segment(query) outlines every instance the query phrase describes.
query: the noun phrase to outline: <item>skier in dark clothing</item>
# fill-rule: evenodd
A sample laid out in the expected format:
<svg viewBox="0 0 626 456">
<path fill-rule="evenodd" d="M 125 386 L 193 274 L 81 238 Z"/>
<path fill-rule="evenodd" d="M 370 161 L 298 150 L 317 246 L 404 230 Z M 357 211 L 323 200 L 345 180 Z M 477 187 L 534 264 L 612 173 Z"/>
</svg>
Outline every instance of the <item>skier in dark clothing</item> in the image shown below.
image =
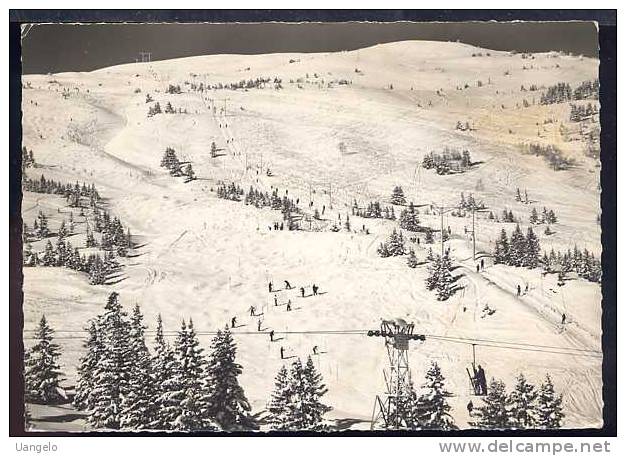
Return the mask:
<svg viewBox="0 0 626 456">
<path fill-rule="evenodd" d="M 261 332 L 259 331 L 263 330 L 261 328 L 262 324 L 262 320 L 260 318 L 258 321 L 257 327 L 257 331 Z"/>
<path fill-rule="evenodd" d="M 231 322 L 231 327 L 234 328 L 236 327 L 236 317 L 232 317 Z"/>
<path fill-rule="evenodd" d="M 480 267 L 477 263 L 476 268 L 476 272 L 479 273 L 480 271 Z"/>
<path fill-rule="evenodd" d="M 287 303 L 286 310 L 287 311 L 291 311 L 291 301 L 290 299 Z"/>
<path fill-rule="evenodd" d="M 323 216 L 325 212 L 325 205 L 323 205 L 322 214 Z"/>
<path fill-rule="evenodd" d="M 284 227 L 283 223 L 280 223 L 280 230 L 282 231 Z"/>
<path fill-rule="evenodd" d="M 280 353 L 281 359 L 284 359 L 284 347 L 281 346 L 280 349 Z"/>
<path fill-rule="evenodd" d="M 314 283 L 312 287 L 313 293 L 313 295 L 317 295 L 318 293 L 319 286 L 318 288 Z"/>
<path fill-rule="evenodd" d="M 269 292 L 271 293 L 272 291 L 273 285 L 272 287 L 272 282 L 270 281 L 268 285 Z"/>
<path fill-rule="evenodd" d="M 481 365 L 478 365 L 478 367 L 475 378 L 477 383 L 479 396 L 480 395 L 486 395 L 487 393 L 487 385 L 485 373 Z"/>
<path fill-rule="evenodd" d="M 270 340 L 272 343 L 274 340 L 274 330 L 272 330 L 269 332 Z"/>
<path fill-rule="evenodd" d="M 517 288 L 517 296 L 519 297 L 521 294 L 521 287 L 518 283 Z"/>
<path fill-rule="evenodd" d="M 302 287 L 300 288 L 301 294 L 302 295 L 300 296 L 305 297 L 305 291 L 304 287 Z"/>
<path fill-rule="evenodd" d="M 250 310 L 250 316 L 255 316 L 255 310 L 256 310 L 254 306 L 251 306 L 249 310 Z"/>
<path fill-rule="evenodd" d="M 481 270 L 484 270 L 484 259 L 481 259 L 481 264 L 480 262 L 481 266 Z"/>
<path fill-rule="evenodd" d="M 562 315 L 562 320 L 561 322 L 563 326 L 566 322 L 566 316 L 564 312 Z"/>
<path fill-rule="evenodd" d="M 316 355 L 318 354 L 318 347 L 317 345 L 313 347 L 313 354 Z"/>
<path fill-rule="evenodd" d="M 286 289 L 290 289 L 292 288 L 290 283 L 288 283 L 290 282 L 286 280 L 284 281 Z"/>
<path fill-rule="evenodd" d="M 277 297 L 278 296 L 274 295 L 274 305 L 277 306 L 278 306 L 278 302 Z"/>
</svg>

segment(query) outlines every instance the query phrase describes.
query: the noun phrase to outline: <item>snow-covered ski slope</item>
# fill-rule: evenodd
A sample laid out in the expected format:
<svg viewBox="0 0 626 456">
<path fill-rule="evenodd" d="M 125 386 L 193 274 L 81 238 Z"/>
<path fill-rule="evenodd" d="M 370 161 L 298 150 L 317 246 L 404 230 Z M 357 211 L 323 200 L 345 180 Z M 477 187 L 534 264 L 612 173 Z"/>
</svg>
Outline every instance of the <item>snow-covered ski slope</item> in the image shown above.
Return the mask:
<svg viewBox="0 0 626 456">
<path fill-rule="evenodd" d="M 124 279 L 112 285 L 90 286 L 86 276 L 61 268 L 24 268 L 25 329 L 33 329 L 43 312 L 58 333 L 84 329 L 87 320 L 101 311 L 109 293 L 116 290 L 127 307 L 139 302 L 152 331 L 159 312 L 168 331 L 177 331 L 183 318 L 192 318 L 199 333 L 224 327 L 235 315 L 242 326 L 233 331 L 255 333 L 258 319 L 247 316 L 251 304 L 264 311 L 262 328 L 284 331 L 357 330 L 377 329 L 382 318 L 401 318 L 415 323 L 418 334 L 519 343 L 513 348 L 476 346 L 477 361 L 490 377 L 503 378 L 510 390 L 519 372 L 539 384 L 548 372 L 563 395 L 567 427 L 602 426 L 601 356 L 584 350 L 601 350 L 601 287 L 578 278 L 557 287 L 556 276 L 487 262 L 485 272 L 476 273 L 470 236 L 471 218 L 444 217 L 453 232 L 448 245 L 463 289 L 443 303 L 425 288 L 426 265 L 408 269 L 405 257 L 380 258 L 375 250 L 398 222 L 349 217 L 356 232 L 365 224 L 371 234 L 323 231 L 268 231 L 268 226 L 282 219 L 280 212 L 220 199 L 212 192 L 218 179 L 267 190 L 277 187 L 307 208 L 310 196 L 326 220 L 344 220 L 354 199 L 362 204 L 375 199 L 387 204 L 394 185 L 401 185 L 408 199 L 420 206 L 422 224 L 439 229 L 440 217 L 422 214 L 429 204 L 457 205 L 461 191 L 483 201 L 498 216 L 506 207 L 522 219 L 525 232 L 531 207 L 554 209 L 559 219 L 549 238 L 537 227 L 542 249 L 586 248 L 600 255 L 598 167 L 584 152 L 583 141 L 566 141 L 559 128 L 563 123 L 573 131 L 567 103 L 539 106 L 540 91 L 520 91 L 521 85 L 549 86 L 564 81 L 573 86 L 597 77 L 598 60 L 555 54 L 535 54 L 533 58 L 454 43 L 406 41 L 341 53 L 206 56 L 117 66 L 91 72 L 24 76 L 23 107 L 24 145 L 33 150 L 39 167 L 26 172 L 68 182 L 94 182 L 110 208 L 143 244 L 132 258 L 124 259 Z M 288 334 L 272 344 L 265 333 L 236 335 L 238 358 L 244 369 L 241 381 L 256 413 L 264 411 L 280 364 L 280 345 L 289 356 L 306 357 L 317 344 L 321 353 L 314 358 L 329 388 L 326 399 L 340 428 L 368 429 L 375 395 L 384 391 L 382 370 L 387 363 L 383 339 L 356 334 Z M 414 382 L 420 384 L 431 360 L 438 362 L 446 379 L 458 426 L 467 427 L 467 401 L 481 402 L 470 395 L 466 369 L 472 361 L 472 345 L 426 337 L 426 341 L 411 343 L 410 360 Z M 419 166 L 425 153 L 445 147 L 467 148 L 480 164 L 464 174 L 440 176 Z M 522 153 L 520 143 L 554 144 L 578 162 L 572 170 L 555 172 L 542 158 Z M 24 193 L 23 218 L 31 227 L 39 209 L 49 214 L 52 229 L 61 221 L 56 209 L 66 202 L 57 196 Z M 281 78 L 283 88 L 192 91 L 187 83 L 230 83 L 259 77 Z M 165 147 L 173 147 L 181 161 L 191 161 L 199 179 L 186 184 L 159 166 Z M 477 221 L 477 250 L 491 252 L 502 226 L 510 233 L 515 224 L 493 223 L 480 216 Z M 63 367 L 71 385 L 82 348 L 81 339 L 61 338 Z M 162 114 L 147 118 L 147 93 L 164 108 L 168 101 L 188 114 Z M 280 304 L 292 299 L 293 312 L 275 306 L 266 286 L 269 279 L 282 290 L 285 278 L 296 288 L 277 292 Z M 320 285 L 320 296 L 299 298 L 299 286 Z M 528 189 L 531 205 L 514 202 L 515 188 Z M 168 84 L 180 84 L 183 94 L 165 94 Z M 209 155 L 212 140 L 224 151 L 215 159 Z M 456 121 L 471 123 L 473 132 L 455 130 Z M 529 292 L 518 299 L 515 287 L 529 283 Z M 423 243 L 415 248 L 420 262 L 428 253 Z M 484 304 L 497 311 L 482 319 Z M 537 345 L 571 349 L 564 354 Z M 211 335 L 199 336 L 207 350 Z M 79 239 L 70 239 L 75 246 L 85 246 Z M 569 323 L 560 325 L 562 312 Z"/>
</svg>

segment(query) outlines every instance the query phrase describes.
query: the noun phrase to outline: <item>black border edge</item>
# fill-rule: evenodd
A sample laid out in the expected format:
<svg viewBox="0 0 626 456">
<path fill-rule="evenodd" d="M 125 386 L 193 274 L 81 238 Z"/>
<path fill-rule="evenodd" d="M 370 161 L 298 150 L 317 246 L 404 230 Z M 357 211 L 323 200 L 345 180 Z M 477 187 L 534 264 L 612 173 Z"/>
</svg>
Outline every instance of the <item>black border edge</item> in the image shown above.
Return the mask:
<svg viewBox="0 0 626 456">
<path fill-rule="evenodd" d="M 9 123 L 9 316 L 10 320 L 9 355 L 9 437 L 93 437 L 219 436 L 276 437 L 320 436 L 341 437 L 359 436 L 374 437 L 389 436 L 450 437 L 617 437 L 617 162 L 617 61 L 617 37 L 616 10 L 339 10 L 68 10 L 13 10 L 9 10 Z M 570 21 L 574 20 L 597 21 L 599 30 L 601 153 L 602 260 L 603 274 L 602 288 L 603 370 L 603 427 L 596 429 L 564 429 L 554 432 L 537 430 L 517 431 L 483 431 L 471 429 L 451 432 L 431 431 L 390 431 L 278 432 L 257 433 L 249 432 L 174 433 L 160 432 L 26 432 L 23 428 L 23 344 L 21 333 L 23 328 L 22 291 L 21 148 L 21 23 L 56 22 L 186 22 L 202 21 L 219 22 L 304 21 L 337 22 L 348 21 L 421 21 L 425 22 L 530 20 L 543 21 Z"/>
</svg>

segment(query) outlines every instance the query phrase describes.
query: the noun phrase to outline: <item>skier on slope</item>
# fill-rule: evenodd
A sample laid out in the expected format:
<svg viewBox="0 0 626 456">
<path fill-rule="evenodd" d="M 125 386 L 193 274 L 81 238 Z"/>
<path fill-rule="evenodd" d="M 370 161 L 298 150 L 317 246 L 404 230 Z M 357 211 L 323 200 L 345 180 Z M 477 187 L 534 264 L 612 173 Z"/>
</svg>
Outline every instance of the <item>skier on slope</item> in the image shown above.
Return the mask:
<svg viewBox="0 0 626 456">
<path fill-rule="evenodd" d="M 259 332 L 263 329 L 261 329 L 262 324 L 262 320 L 260 318 L 258 321 L 257 327 L 257 331 Z"/>
<path fill-rule="evenodd" d="M 565 325 L 566 321 L 566 314 L 564 313 L 563 312 L 562 317 L 561 324 L 564 325 Z"/>
<path fill-rule="evenodd" d="M 519 297 L 521 294 L 521 287 L 518 283 L 517 288 L 517 296 Z"/>
<path fill-rule="evenodd" d="M 284 359 L 284 347 L 281 346 L 280 349 L 280 355 L 281 359 Z"/>
<path fill-rule="evenodd" d="M 274 305 L 277 306 L 278 306 L 278 302 L 277 297 L 278 296 L 274 295 Z"/>
<path fill-rule="evenodd" d="M 287 311 L 291 311 L 291 301 L 290 299 L 287 303 L 286 310 Z"/>
<path fill-rule="evenodd" d="M 305 291 L 304 287 L 300 287 L 301 295 L 303 297 L 305 297 Z"/>
<path fill-rule="evenodd" d="M 274 340 L 274 334 L 275 334 L 274 330 L 270 330 L 269 334 L 270 338 L 270 341 L 273 342 Z"/>
<path fill-rule="evenodd" d="M 231 327 L 234 328 L 236 327 L 236 317 L 232 317 L 231 322 Z"/>
<path fill-rule="evenodd" d="M 318 289 L 320 288 L 316 285 L 314 284 L 312 285 L 313 295 L 317 295 L 318 293 Z"/>
<path fill-rule="evenodd" d="M 273 286 L 271 280 L 268 285 L 269 292 L 272 293 L 272 290 Z"/>
<path fill-rule="evenodd" d="M 250 316 L 255 316 L 255 312 L 256 310 L 254 306 L 250 306 L 249 310 L 250 312 Z"/>
<path fill-rule="evenodd" d="M 285 280 L 284 283 L 285 283 L 285 287 L 286 289 L 290 289 L 292 288 L 290 283 L 288 282 L 290 281 Z"/>
</svg>

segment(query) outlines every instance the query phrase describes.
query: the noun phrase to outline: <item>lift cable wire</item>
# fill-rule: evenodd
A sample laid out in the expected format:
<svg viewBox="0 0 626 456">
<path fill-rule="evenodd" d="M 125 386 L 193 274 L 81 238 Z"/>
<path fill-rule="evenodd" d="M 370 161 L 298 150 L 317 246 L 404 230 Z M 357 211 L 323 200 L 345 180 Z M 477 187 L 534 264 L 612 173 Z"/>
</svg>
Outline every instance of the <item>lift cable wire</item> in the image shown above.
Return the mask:
<svg viewBox="0 0 626 456">
<path fill-rule="evenodd" d="M 602 356 L 602 351 L 571 347 L 563 347 L 515 342 L 501 341 L 490 339 L 482 339 L 425 334 L 423 335 L 428 339 L 432 339 L 441 342 L 447 342 L 493 348 L 544 353 L 591 357 L 600 359 Z M 371 330 L 319 330 L 297 331 L 281 331 L 275 330 L 274 335 L 367 335 Z M 232 336 L 243 335 L 248 335 L 267 336 L 268 330 L 258 331 L 231 331 Z M 83 336 L 58 336 L 54 338 L 57 340 L 84 340 Z M 196 335 L 201 336 L 216 336 L 218 331 L 195 331 Z M 86 330 L 59 330 L 54 333 L 78 333 L 85 334 Z M 177 337 L 178 331 L 163 331 L 164 337 Z M 146 330 L 146 334 L 155 334 L 156 330 Z M 35 337 L 27 336 L 24 340 L 35 340 Z M 24 330 L 24 332 L 34 332 L 37 330 Z"/>
</svg>

